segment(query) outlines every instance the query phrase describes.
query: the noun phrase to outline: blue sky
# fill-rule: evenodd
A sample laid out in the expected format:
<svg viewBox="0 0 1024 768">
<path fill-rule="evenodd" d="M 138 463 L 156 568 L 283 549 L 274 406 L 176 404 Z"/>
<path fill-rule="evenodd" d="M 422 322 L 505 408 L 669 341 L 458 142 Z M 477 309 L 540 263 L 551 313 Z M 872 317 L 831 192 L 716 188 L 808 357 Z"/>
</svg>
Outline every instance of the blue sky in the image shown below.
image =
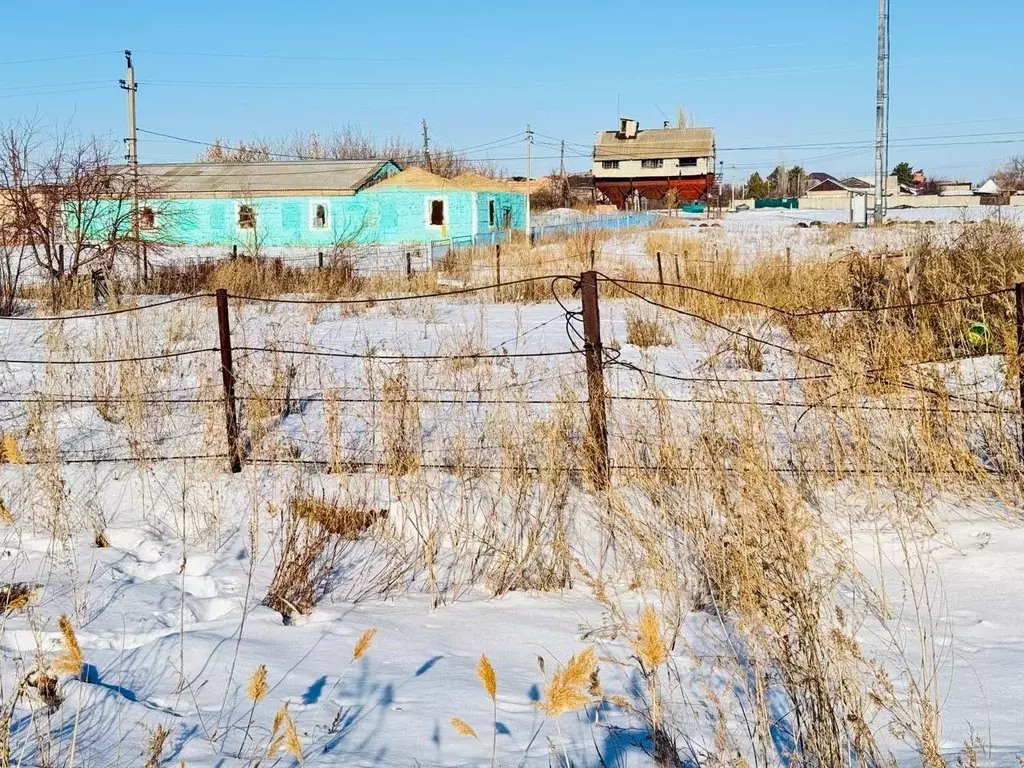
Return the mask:
<svg viewBox="0 0 1024 768">
<path fill-rule="evenodd" d="M 139 127 L 199 140 L 284 136 L 299 131 L 330 131 L 350 123 L 373 135 L 419 139 L 421 118 L 428 118 L 434 141 L 459 148 L 473 147 L 521 132 L 529 122 L 542 135 L 569 140 L 569 167 L 587 168 L 586 149 L 597 130 L 613 127 L 620 111 L 654 128 L 681 106 L 701 123 L 715 126 L 727 177 L 740 178 L 783 162 L 840 174 L 872 172 L 877 2 L 871 0 L 732 0 L 728 3 L 518 2 L 277 2 L 215 3 L 186 0 L 164 3 L 35 1 L 10 4 L 0 31 L 0 122 L 27 116 L 48 124 L 71 121 L 79 132 L 121 138 L 125 128 L 121 48 L 134 49 L 139 83 Z M 1018 75 L 1024 4 L 1019 0 L 892 0 L 892 164 L 904 159 L 934 175 L 981 179 L 1004 157 L 1024 152 L 1024 91 Z M 192 160 L 198 147 L 142 134 L 141 160 Z M 518 142 L 477 151 L 472 156 L 496 158 L 512 172 L 522 173 L 522 145 Z M 556 148 L 537 145 L 535 173 L 557 166 Z"/>
</svg>

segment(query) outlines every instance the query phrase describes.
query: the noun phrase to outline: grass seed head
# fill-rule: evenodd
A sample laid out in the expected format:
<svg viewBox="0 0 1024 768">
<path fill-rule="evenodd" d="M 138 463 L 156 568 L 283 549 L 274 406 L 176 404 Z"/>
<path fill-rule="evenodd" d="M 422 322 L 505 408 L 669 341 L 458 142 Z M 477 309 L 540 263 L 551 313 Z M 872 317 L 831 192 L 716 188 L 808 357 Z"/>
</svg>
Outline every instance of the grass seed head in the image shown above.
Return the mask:
<svg viewBox="0 0 1024 768">
<path fill-rule="evenodd" d="M 668 659 L 668 647 L 661 630 L 657 615 L 652 606 L 648 605 L 642 609 L 639 620 L 637 636 L 633 643 L 634 649 L 647 671 L 654 671 Z"/>
<path fill-rule="evenodd" d="M 556 716 L 580 709 L 592 700 L 589 691 L 592 676 L 597 670 L 597 657 L 592 647 L 587 649 L 580 654 L 571 658 L 565 667 L 556 671 L 545 689 L 545 696 L 540 705 L 541 709 L 549 716 Z"/>
<path fill-rule="evenodd" d="M 268 677 L 266 665 L 260 664 L 249 678 L 247 689 L 247 696 L 252 702 L 257 703 L 265 699 L 269 691 L 267 679 Z"/>
<path fill-rule="evenodd" d="M 282 748 L 296 759 L 300 765 L 304 764 L 301 745 L 299 740 L 294 722 L 285 704 L 281 706 L 275 715 L 272 727 L 271 740 L 267 754 L 271 757 Z"/>
<path fill-rule="evenodd" d="M 59 626 L 63 640 L 63 652 L 55 659 L 54 667 L 58 672 L 75 676 L 81 676 L 84 660 L 82 652 L 73 628 L 70 621 L 66 616 L 62 615 L 59 621 Z"/>
<path fill-rule="evenodd" d="M 490 698 L 496 702 L 496 677 L 494 669 L 491 663 L 486 655 L 481 655 L 477 669 L 477 675 Z"/>
<path fill-rule="evenodd" d="M 353 660 L 358 660 L 362 658 L 369 649 L 378 630 L 375 628 L 369 628 L 362 633 L 354 647 L 353 654 Z"/>
<path fill-rule="evenodd" d="M 471 737 L 475 739 L 479 739 L 475 731 L 468 723 L 461 719 L 454 716 L 450 721 L 453 728 L 459 735 Z"/>
</svg>

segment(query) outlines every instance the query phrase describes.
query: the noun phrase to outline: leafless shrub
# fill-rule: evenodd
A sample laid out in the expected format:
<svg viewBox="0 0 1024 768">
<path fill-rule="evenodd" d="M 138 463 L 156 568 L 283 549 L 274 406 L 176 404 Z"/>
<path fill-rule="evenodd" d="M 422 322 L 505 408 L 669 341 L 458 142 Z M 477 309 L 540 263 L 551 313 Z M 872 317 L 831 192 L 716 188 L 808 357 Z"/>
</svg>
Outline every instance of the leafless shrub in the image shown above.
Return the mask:
<svg viewBox="0 0 1024 768">
<path fill-rule="evenodd" d="M 348 545 L 383 516 L 381 512 L 354 508 L 335 501 L 298 496 L 291 498 L 280 514 L 280 526 L 277 556 L 272 581 L 263 604 L 280 613 L 287 624 L 295 614 L 308 614 L 332 587 Z"/>
</svg>

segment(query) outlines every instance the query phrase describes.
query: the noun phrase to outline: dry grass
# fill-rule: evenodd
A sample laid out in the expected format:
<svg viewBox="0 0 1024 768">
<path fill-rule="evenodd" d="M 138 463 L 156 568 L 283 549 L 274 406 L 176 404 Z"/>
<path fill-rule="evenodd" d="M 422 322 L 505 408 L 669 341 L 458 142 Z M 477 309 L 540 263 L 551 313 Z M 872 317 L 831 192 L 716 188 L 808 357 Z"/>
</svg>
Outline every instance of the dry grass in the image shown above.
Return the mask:
<svg viewBox="0 0 1024 768">
<path fill-rule="evenodd" d="M 21 611 L 28 607 L 32 598 L 37 594 L 42 585 L 29 583 L 0 584 L 0 611 L 7 615 Z"/>
<path fill-rule="evenodd" d="M 81 676 L 84 663 L 84 658 L 74 630 L 69 619 L 65 616 L 60 616 L 59 627 L 62 637 L 63 644 L 62 651 L 53 662 L 53 668 L 56 672 L 77 677 Z"/>
<path fill-rule="evenodd" d="M 657 346 L 671 346 L 673 342 L 671 334 L 664 328 L 663 321 L 653 314 L 640 311 L 629 310 L 626 317 L 627 343 L 642 348 L 647 348 Z"/>
<path fill-rule="evenodd" d="M 316 502 L 293 500 L 279 515 L 280 524 L 274 574 L 264 604 L 280 613 L 287 624 L 295 614 L 308 614 L 320 600 L 332 588 L 347 547 L 360 531 L 357 527 L 369 523 L 367 516 L 354 518 L 339 507 Z"/>
<path fill-rule="evenodd" d="M 592 679 L 597 669 L 597 656 L 593 648 L 588 648 L 580 653 L 571 657 L 564 667 L 556 670 L 545 687 L 544 695 L 538 707 L 549 717 L 556 717 L 582 708 L 594 700 L 590 692 Z"/>
<path fill-rule="evenodd" d="M 873 499 L 890 492 L 919 505 L 914 523 L 928 529 L 927 502 L 938 491 L 975 499 L 986 493 L 1012 500 L 1017 492 L 1017 415 L 1005 408 L 986 418 L 963 412 L 944 380 L 912 362 L 984 352 L 1004 354 L 1008 378 L 1016 369 L 1012 305 L 1005 294 L 917 310 L 800 318 L 724 301 L 712 292 L 788 310 L 852 307 L 867 309 L 1005 287 L 1024 271 L 1020 232 L 1008 226 L 969 225 L 951 246 L 938 246 L 922 231 L 897 259 L 855 253 L 840 261 L 797 263 L 789 275 L 781 254 L 744 267 L 735 257 L 669 231 L 652 234 L 647 247 L 680 255 L 680 283 L 703 290 L 636 288 L 652 298 L 743 331 L 743 337 L 722 332 L 713 355 L 745 371 L 765 372 L 782 359 L 799 374 L 821 374 L 821 364 L 785 357 L 756 339 L 781 338 L 786 346 L 834 363 L 833 380 L 797 382 L 777 395 L 802 403 L 793 411 L 744 405 L 765 392 L 757 388 L 707 389 L 720 401 L 686 413 L 652 385 L 650 406 L 613 407 L 622 436 L 612 435 L 612 449 L 620 468 L 608 494 L 586 495 L 580 476 L 587 413 L 573 391 L 541 415 L 525 406 L 487 415 L 480 432 L 495 446 L 501 471 L 482 472 L 459 435 L 445 440 L 452 471 L 441 480 L 424 469 L 426 420 L 417 399 L 422 386 L 462 387 L 467 397 L 494 372 L 477 362 L 440 366 L 433 380 L 396 367 L 370 373 L 370 392 L 383 400 L 367 420 L 399 515 L 384 512 L 323 493 L 298 492 L 280 507 L 275 535 L 275 571 L 265 602 L 285 618 L 308 612 L 333 588 L 352 542 L 367 538 L 388 553 L 368 588 L 387 596 L 422 587 L 440 604 L 483 584 L 493 593 L 569 588 L 581 573 L 593 584 L 628 587 L 676 603 L 676 612 L 706 611 L 742 641 L 743 696 L 753 704 L 746 738 L 754 754 L 769 754 L 773 718 L 765 703 L 774 685 L 785 689 L 800 764 L 842 765 L 852 752 L 870 764 L 882 764 L 872 719 L 882 714 L 897 717 L 930 761 L 938 758 L 939 713 L 927 694 L 909 696 L 884 683 L 855 641 L 855 624 L 834 612 L 836 587 L 854 579 L 838 554 L 845 545 L 821 512 L 820 499 L 839 488 L 856 490 Z M 438 286 L 436 273 L 413 281 L 357 278 L 342 267 L 319 274 L 242 260 L 197 275 L 155 277 L 163 287 L 222 287 L 249 294 L 377 295 Z M 634 650 L 646 687 L 640 712 L 664 763 L 675 751 L 669 707 L 681 699 L 667 670 L 679 616 L 646 605 L 636 622 L 617 619 Z M 292 415 L 288 394 L 305 373 L 275 360 L 266 390 L 247 407 L 245 427 L 258 454 L 277 457 L 272 446 L 280 417 Z M 540 708 L 553 719 L 602 699 L 596 653 L 589 648 L 552 674 Z M 503 249 L 503 279 L 588 267 L 589 244 L 580 240 L 552 255 L 517 244 Z M 128 405 L 109 409 L 103 417 L 142 432 L 153 412 L 132 406 L 147 373 L 131 368 L 94 372 L 94 389 L 127 395 Z M 36 477 L 54 522 L 47 527 L 63 541 L 73 532 L 68 491 L 55 458 Z M 627 342 L 642 348 L 673 344 L 665 315 L 646 308 L 627 312 Z M 40 406 L 31 415 L 24 444 L 37 456 L 55 456 L 52 410 Z M 455 252 L 438 271 L 447 280 L 477 280 L 493 252 Z M 285 707 L 275 719 L 271 747 L 302 755 L 295 723 Z M 83 656 L 68 620 L 61 622 L 64 649 L 55 669 L 80 675 Z M 550 297 L 550 285 L 534 283 L 502 289 L 499 301 L 522 302 Z M 497 674 L 485 655 L 476 670 L 487 695 L 496 706 Z M 737 736 L 724 726 L 726 703 L 721 703 L 722 734 L 716 759 L 733 759 Z M 56 682 L 41 672 L 33 678 L 43 700 L 61 698 Z M 335 475 L 356 469 L 334 442 L 328 464 Z M 252 703 L 267 697 L 266 667 L 248 682 Z M 341 432 L 349 412 L 326 407 L 328 433 Z M 976 320 L 991 331 L 980 349 L 963 330 Z M 354 646 L 353 661 L 365 657 L 376 630 L 366 630 Z M 8 592 L 7 612 L 23 607 L 27 595 Z M 602 285 L 604 299 L 626 298 L 620 287 Z M 470 724 L 454 718 L 456 732 L 477 737 Z M 637 278 L 653 278 L 650 264 L 635 268 Z M 906 410 L 868 411 L 864 405 L 892 405 Z M 344 392 L 337 382 L 327 380 L 321 392 Z M 598 554 L 581 531 L 602 541 Z M 665 276 L 674 281 L 674 257 Z"/>
<path fill-rule="evenodd" d="M 148 730 L 147 736 L 145 742 L 145 759 L 144 768 L 159 768 L 166 742 L 170 735 L 169 731 L 163 724 L 158 724 L 157 726 Z"/>
</svg>

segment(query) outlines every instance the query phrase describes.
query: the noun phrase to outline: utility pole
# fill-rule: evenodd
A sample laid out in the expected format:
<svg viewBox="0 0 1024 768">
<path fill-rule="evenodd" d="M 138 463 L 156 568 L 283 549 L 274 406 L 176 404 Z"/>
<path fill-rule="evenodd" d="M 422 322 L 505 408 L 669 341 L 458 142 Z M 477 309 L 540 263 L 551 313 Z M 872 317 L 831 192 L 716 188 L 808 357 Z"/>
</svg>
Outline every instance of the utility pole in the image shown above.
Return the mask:
<svg viewBox="0 0 1024 768">
<path fill-rule="evenodd" d="M 884 223 L 885 207 L 887 148 L 888 140 L 887 121 L 889 50 L 888 36 L 889 28 L 889 0 L 879 0 L 878 27 L 877 99 L 876 108 L 875 186 L 874 212 L 873 217 L 875 226 L 880 226 Z"/>
<path fill-rule="evenodd" d="M 422 120 L 423 132 L 423 142 L 424 160 L 428 171 L 432 172 L 432 162 L 429 147 L 429 141 L 427 120 L 425 118 Z"/>
<path fill-rule="evenodd" d="M 531 151 L 533 140 L 533 131 L 528 123 L 526 130 L 526 200 L 525 225 L 528 243 L 531 239 L 531 213 L 530 209 L 531 205 Z"/>
<path fill-rule="evenodd" d="M 568 207 L 568 200 L 569 196 L 568 191 L 568 186 L 565 169 L 565 141 L 561 139 L 560 146 L 560 176 L 561 198 L 561 205 L 564 207 Z"/>
<path fill-rule="evenodd" d="M 138 158 L 136 116 L 136 95 L 138 87 L 136 83 L 131 50 L 125 50 L 126 68 L 126 79 L 120 80 L 120 87 L 127 92 L 128 135 L 125 141 L 127 149 L 126 156 L 132 189 L 132 228 L 137 276 L 141 268 L 140 233 L 138 189 Z"/>
</svg>

